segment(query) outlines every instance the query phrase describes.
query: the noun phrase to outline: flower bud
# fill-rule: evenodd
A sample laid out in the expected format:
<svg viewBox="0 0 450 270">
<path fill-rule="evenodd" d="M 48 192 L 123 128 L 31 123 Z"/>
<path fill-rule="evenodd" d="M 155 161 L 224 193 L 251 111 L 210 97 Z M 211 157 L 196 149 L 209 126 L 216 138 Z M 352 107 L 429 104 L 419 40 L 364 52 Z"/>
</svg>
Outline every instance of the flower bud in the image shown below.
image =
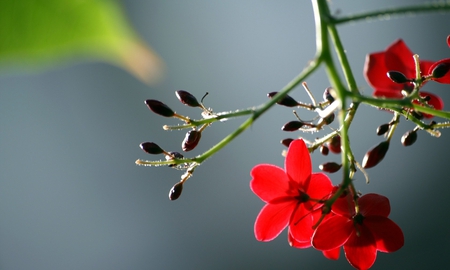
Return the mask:
<svg viewBox="0 0 450 270">
<path fill-rule="evenodd" d="M 321 121 L 322 121 L 327 125 L 331 124 L 334 120 L 335 119 L 335 115 L 334 112 L 332 113 L 326 117 L 321 119 Z"/>
<path fill-rule="evenodd" d="M 285 138 L 287 139 L 283 139 L 281 142 L 284 146 L 289 147 L 290 143 L 295 139 L 289 138 Z"/>
<path fill-rule="evenodd" d="M 182 143 L 182 150 L 186 152 L 189 151 L 193 150 L 197 145 L 199 142 L 201 138 L 201 132 L 200 132 L 196 130 L 191 130 L 187 132 L 184 139 Z"/>
<path fill-rule="evenodd" d="M 176 159 L 181 159 L 185 157 L 180 153 L 178 152 L 169 152 L 169 155 L 166 155 L 165 157 L 167 161 L 173 160 Z M 178 166 L 175 164 L 170 164 L 167 166 L 172 167 Z"/>
<path fill-rule="evenodd" d="M 166 117 L 173 117 L 175 114 L 176 113 L 165 104 L 161 102 L 156 100 L 149 99 L 145 101 L 145 103 L 149 108 L 151 110 L 155 113 Z"/>
<path fill-rule="evenodd" d="M 329 148 L 325 145 L 322 144 L 319 150 L 320 150 L 321 154 L 326 156 L 327 155 L 329 154 Z"/>
<path fill-rule="evenodd" d="M 327 144 L 328 147 L 331 152 L 337 154 L 341 153 L 341 137 L 338 135 L 337 135 L 333 137 Z"/>
<path fill-rule="evenodd" d="M 376 134 L 380 136 L 381 135 L 385 134 L 388 130 L 389 132 L 390 126 L 390 124 L 386 123 L 387 124 L 383 124 L 378 127 L 376 131 Z"/>
<path fill-rule="evenodd" d="M 165 151 L 156 144 L 152 142 L 144 142 L 140 144 L 140 148 L 144 151 L 149 154 L 161 154 L 165 152 Z"/>
<path fill-rule="evenodd" d="M 327 162 L 320 165 L 319 164 L 319 169 L 325 172 L 332 173 L 336 172 L 343 166 L 340 164 L 338 164 L 334 162 Z"/>
<path fill-rule="evenodd" d="M 366 169 L 371 168 L 375 166 L 383 159 L 389 148 L 389 141 L 384 141 L 379 144 L 368 151 L 365 155 L 362 162 L 362 167 Z"/>
<path fill-rule="evenodd" d="M 289 132 L 298 130 L 299 129 L 304 125 L 304 123 L 300 121 L 291 121 L 287 123 L 281 128 L 284 131 L 289 131 Z"/>
<path fill-rule="evenodd" d="M 401 84 L 405 83 L 410 82 L 410 80 L 406 78 L 406 77 L 403 73 L 396 71 L 389 71 L 388 70 L 387 75 L 393 82 Z"/>
<path fill-rule="evenodd" d="M 407 132 L 402 136 L 401 141 L 401 143 L 405 146 L 409 146 L 413 144 L 414 144 L 417 139 L 417 131 L 413 130 Z"/>
<path fill-rule="evenodd" d="M 200 103 L 197 100 L 193 95 L 186 91 L 182 90 L 179 90 L 175 92 L 178 99 L 184 104 L 191 107 L 201 107 Z"/>
<path fill-rule="evenodd" d="M 335 99 L 332 94 L 331 92 L 335 90 L 331 87 L 327 87 L 329 88 L 326 88 L 323 94 L 323 99 L 329 101 L 331 104 Z"/>
<path fill-rule="evenodd" d="M 277 104 L 289 107 L 294 107 L 298 106 L 298 102 L 294 99 L 288 95 L 285 95 L 282 99 L 277 102 Z M 270 98 L 273 98 L 278 92 L 271 92 L 266 95 Z"/>
<path fill-rule="evenodd" d="M 450 69 L 450 63 L 446 63 L 445 62 L 438 64 L 432 71 L 432 77 L 435 78 L 440 78 L 446 75 Z"/>
<path fill-rule="evenodd" d="M 170 200 L 174 200 L 178 199 L 182 192 L 183 188 L 183 181 L 182 183 L 181 181 L 177 183 L 170 189 L 169 194 L 169 198 Z"/>
</svg>

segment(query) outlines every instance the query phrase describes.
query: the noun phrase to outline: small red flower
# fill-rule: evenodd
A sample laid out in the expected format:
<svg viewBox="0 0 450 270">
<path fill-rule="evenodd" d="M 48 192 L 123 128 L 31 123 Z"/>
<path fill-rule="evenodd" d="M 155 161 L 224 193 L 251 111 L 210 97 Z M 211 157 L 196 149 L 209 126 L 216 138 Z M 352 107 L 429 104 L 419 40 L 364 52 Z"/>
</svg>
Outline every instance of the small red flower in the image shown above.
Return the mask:
<svg viewBox="0 0 450 270">
<path fill-rule="evenodd" d="M 319 200 L 326 199 L 332 191 L 332 184 L 328 176 L 322 173 L 312 173 L 312 167 L 311 160 L 308 149 L 303 140 L 299 139 L 290 143 L 285 162 L 285 169 L 269 164 L 261 164 L 254 167 L 251 172 L 252 179 L 250 183 L 251 190 L 262 200 L 267 203 L 261 210 L 255 222 L 254 231 L 256 239 L 260 241 L 270 241 L 275 238 L 289 225 L 290 236 L 298 242 L 304 243 L 305 247 L 309 247 L 311 242 L 311 237 L 314 231 L 312 227 L 321 215 L 320 207 L 323 205 Z"/>
<path fill-rule="evenodd" d="M 388 218 L 390 211 L 390 206 L 388 198 L 377 194 L 367 194 L 358 199 L 360 212 L 356 214 L 354 203 L 343 200 L 338 200 L 333 204 L 332 211 L 335 215 L 327 219 L 320 224 L 316 230 L 312 238 L 312 246 L 318 250 L 335 252 L 336 249 L 343 245 L 346 258 L 352 266 L 358 269 L 367 269 L 371 267 L 375 261 L 377 251 L 390 253 L 396 251 L 402 247 L 404 243 L 404 237 L 402 231 L 398 225 Z"/>
<path fill-rule="evenodd" d="M 386 74 L 390 71 L 397 71 L 402 73 L 409 79 L 415 79 L 415 65 L 412 52 L 400 38 L 384 50 L 386 51 L 369 54 L 366 58 L 364 69 L 364 74 L 367 81 L 374 89 L 373 95 L 377 97 L 382 97 L 399 99 L 403 98 L 401 91 L 404 89 L 412 89 L 413 87 L 411 83 L 400 84 L 392 81 Z M 443 101 L 437 96 L 433 94 L 425 92 L 420 92 L 421 97 L 430 96 L 428 103 L 438 110 L 443 110 Z M 450 59 L 445 59 L 435 63 L 425 60 L 420 60 L 420 67 L 421 71 L 427 71 L 430 75 L 435 66 L 445 60 L 450 61 Z M 433 79 L 442 82 L 446 80 L 450 83 L 450 71 L 449 74 L 439 79 Z M 430 118 L 430 114 L 424 116 Z"/>
</svg>

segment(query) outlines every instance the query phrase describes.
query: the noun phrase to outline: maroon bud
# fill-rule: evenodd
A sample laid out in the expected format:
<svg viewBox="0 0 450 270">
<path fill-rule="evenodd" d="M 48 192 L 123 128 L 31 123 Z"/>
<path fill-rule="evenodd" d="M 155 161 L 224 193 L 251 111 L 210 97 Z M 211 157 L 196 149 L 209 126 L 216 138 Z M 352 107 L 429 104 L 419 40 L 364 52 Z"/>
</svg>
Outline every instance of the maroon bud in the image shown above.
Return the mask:
<svg viewBox="0 0 450 270">
<path fill-rule="evenodd" d="M 421 112 L 418 112 L 413 110 L 411 111 L 410 112 L 412 116 L 413 116 L 419 120 L 423 119 L 424 116 L 423 115 Z"/>
<path fill-rule="evenodd" d="M 287 123 L 281 128 L 284 131 L 289 131 L 289 132 L 298 130 L 299 129 L 304 125 L 304 123 L 300 121 L 291 121 Z"/>
<path fill-rule="evenodd" d="M 341 137 L 338 135 L 337 135 L 333 137 L 327 144 L 328 147 L 331 152 L 337 154 L 341 153 Z"/>
<path fill-rule="evenodd" d="M 165 157 L 167 161 L 173 160 L 176 159 L 181 159 L 185 157 L 180 153 L 178 152 L 169 152 L 170 155 L 166 155 Z M 170 164 L 167 166 L 171 167 L 175 167 L 177 165 L 175 164 Z"/>
<path fill-rule="evenodd" d="M 184 139 L 182 143 L 182 150 L 186 152 L 189 151 L 193 150 L 197 145 L 199 142 L 201 138 L 201 132 L 200 132 L 196 130 L 191 130 L 187 132 Z"/>
<path fill-rule="evenodd" d="M 384 141 L 379 144 L 368 151 L 365 155 L 362 162 L 362 167 L 366 169 L 371 168 L 375 166 L 383 159 L 389 148 L 389 141 Z"/>
<path fill-rule="evenodd" d="M 334 162 L 327 162 L 320 165 L 319 164 L 319 169 L 325 172 L 332 173 L 336 172 L 343 166 L 340 164 L 338 164 Z"/>
<path fill-rule="evenodd" d="M 380 136 L 381 135 L 385 134 L 390 128 L 390 124 L 386 123 L 387 124 L 383 124 L 378 127 L 376 131 L 376 134 Z"/>
<path fill-rule="evenodd" d="M 289 138 L 285 138 L 287 139 L 283 139 L 281 142 L 284 146 L 289 147 L 290 143 L 295 139 Z"/>
<path fill-rule="evenodd" d="M 440 63 L 433 69 L 432 74 L 433 78 L 440 78 L 446 75 L 450 69 L 450 63 Z"/>
<path fill-rule="evenodd" d="M 403 73 L 396 71 L 389 71 L 388 70 L 387 75 L 392 81 L 396 83 L 402 84 L 412 81 L 408 79 L 407 79 L 405 75 Z"/>
<path fill-rule="evenodd" d="M 152 142 L 144 142 L 140 144 L 140 148 L 144 151 L 149 154 L 161 154 L 165 151 L 156 144 Z"/>
<path fill-rule="evenodd" d="M 322 144 L 320 148 L 320 150 L 321 154 L 325 155 L 325 156 L 329 154 L 329 148 L 325 145 Z"/>
<path fill-rule="evenodd" d="M 183 188 L 183 181 L 182 183 L 181 181 L 177 183 L 170 189 L 169 194 L 169 198 L 170 200 L 174 200 L 178 199 L 182 192 Z"/>
<path fill-rule="evenodd" d="M 289 107 L 294 107 L 298 106 L 299 103 L 294 99 L 288 95 L 285 95 L 282 99 L 277 102 L 277 104 Z M 271 92 L 266 95 L 270 98 L 273 98 L 278 92 Z"/>
<path fill-rule="evenodd" d="M 331 114 L 324 118 L 322 118 L 326 125 L 327 125 L 331 124 L 334 120 L 335 119 L 335 115 L 336 114 L 332 113 Z"/>
<path fill-rule="evenodd" d="M 414 144 L 417 139 L 417 131 L 413 130 L 411 131 L 409 131 L 404 134 L 401 139 L 401 143 L 405 146 L 409 146 L 413 144 Z"/>
<path fill-rule="evenodd" d="M 165 104 L 161 102 L 156 100 L 149 99 L 145 101 L 145 103 L 149 108 L 151 110 L 155 113 L 166 117 L 173 117 L 175 114 L 176 113 Z"/>
<path fill-rule="evenodd" d="M 184 104 L 191 107 L 201 107 L 201 105 L 193 95 L 186 91 L 182 90 L 179 90 L 175 92 L 178 99 Z"/>
<path fill-rule="evenodd" d="M 329 101 L 331 103 L 335 100 L 332 94 L 331 95 L 331 91 L 334 91 L 332 87 L 327 87 L 329 88 L 326 88 L 323 94 L 323 99 Z"/>
</svg>

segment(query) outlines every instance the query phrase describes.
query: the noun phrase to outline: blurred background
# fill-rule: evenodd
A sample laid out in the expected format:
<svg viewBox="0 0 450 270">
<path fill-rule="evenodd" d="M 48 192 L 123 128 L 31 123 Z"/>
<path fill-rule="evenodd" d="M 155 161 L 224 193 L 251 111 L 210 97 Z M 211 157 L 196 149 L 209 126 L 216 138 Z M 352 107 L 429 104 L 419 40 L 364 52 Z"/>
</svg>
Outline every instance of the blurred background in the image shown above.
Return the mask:
<svg viewBox="0 0 450 270">
<path fill-rule="evenodd" d="M 149 87 L 121 68 L 95 60 L 67 63 L 39 72 L 1 67 L 0 80 L 0 269 L 351 269 L 342 252 L 339 261 L 330 261 L 314 249 L 299 250 L 288 246 L 286 231 L 272 242 L 262 243 L 255 240 L 253 230 L 254 220 L 264 203 L 249 190 L 250 170 L 255 164 L 268 163 L 283 166 L 281 139 L 297 136 L 313 139 L 319 134 L 286 133 L 279 130 L 283 124 L 295 119 L 291 109 L 277 106 L 272 109 L 243 134 L 197 169 L 193 177 L 186 182 L 182 196 L 176 201 L 168 201 L 169 188 L 180 179 L 181 172 L 166 167 L 152 168 L 135 166 L 135 159 L 158 159 L 143 152 L 139 147 L 140 142 L 151 141 L 170 151 L 180 151 L 185 131 L 163 131 L 163 124 L 175 125 L 180 122 L 153 114 L 144 104 L 144 99 L 158 99 L 183 115 L 199 119 L 201 111 L 180 104 L 173 92 L 183 88 L 199 98 L 209 91 L 204 104 L 217 112 L 247 108 L 265 103 L 267 93 L 279 90 L 302 70 L 315 54 L 314 23 L 311 4 L 307 1 L 194 1 L 121 1 L 125 16 L 143 41 L 151 45 L 165 63 L 165 78 Z M 368 170 L 372 182 L 367 186 L 361 173 L 356 174 L 355 185 L 362 193 L 379 193 L 391 199 L 391 217 L 404 231 L 405 247 L 392 254 L 379 253 L 373 269 L 409 269 L 442 268 L 450 263 L 450 219 L 447 212 L 449 183 L 447 173 L 450 133 L 443 129 L 441 138 L 435 138 L 422 131 L 415 145 L 405 148 L 400 143 L 401 135 L 415 126 L 402 120 L 386 157 L 377 167 Z M 446 43 L 450 14 L 431 13 L 346 24 L 338 28 L 361 91 L 368 94 L 372 91 L 361 75 L 366 53 L 383 50 L 396 39 L 403 38 L 410 48 L 423 59 L 436 60 L 449 57 L 450 51 Z M 351 145 L 359 162 L 367 150 L 383 139 L 375 135 L 376 127 L 389 121 L 393 115 L 362 105 L 351 127 Z M 412 0 L 384 1 L 332 1 L 332 11 L 344 15 L 371 10 L 425 2 Z M 242 118 L 214 124 L 204 132 L 198 147 L 186 156 L 201 154 L 231 132 L 246 119 Z M 322 69 L 306 80 L 318 100 L 329 84 Z M 450 105 L 450 86 L 428 83 L 423 90 L 438 94 Z M 337 155 L 324 156 L 313 153 L 314 172 L 322 162 L 341 160 Z M 308 97 L 301 87 L 291 93 L 298 100 L 308 102 Z M 334 184 L 341 182 L 341 173 L 330 175 Z M 301 110 L 297 110 L 300 116 L 312 117 Z"/>
</svg>

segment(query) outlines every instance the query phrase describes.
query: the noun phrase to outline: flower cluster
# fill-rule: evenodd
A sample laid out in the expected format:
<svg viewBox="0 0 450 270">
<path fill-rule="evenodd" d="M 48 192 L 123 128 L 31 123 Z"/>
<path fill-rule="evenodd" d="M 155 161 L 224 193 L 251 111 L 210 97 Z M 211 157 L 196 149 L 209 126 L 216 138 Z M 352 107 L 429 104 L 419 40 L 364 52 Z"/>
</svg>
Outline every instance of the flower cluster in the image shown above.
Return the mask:
<svg viewBox="0 0 450 270">
<path fill-rule="evenodd" d="M 268 164 L 261 164 L 254 167 L 251 172 L 252 179 L 250 185 L 253 192 L 266 203 L 260 212 L 256 219 L 254 230 L 256 239 L 260 241 L 270 241 L 277 237 L 285 228 L 289 226 L 288 239 L 291 246 L 299 248 L 313 247 L 323 252 L 324 256 L 330 259 L 339 259 L 339 248 L 342 246 L 346 257 L 350 264 L 358 269 L 369 269 L 375 261 L 377 251 L 386 252 L 393 252 L 403 247 L 404 239 L 401 229 L 392 221 L 388 217 L 390 210 L 389 200 L 383 196 L 375 194 L 367 194 L 361 197 L 346 189 L 343 195 L 339 196 L 330 209 L 328 203 L 339 188 L 333 187 L 329 177 L 322 173 L 312 173 L 312 165 L 308 148 L 302 138 L 291 142 L 286 156 L 284 169 Z"/>
</svg>

